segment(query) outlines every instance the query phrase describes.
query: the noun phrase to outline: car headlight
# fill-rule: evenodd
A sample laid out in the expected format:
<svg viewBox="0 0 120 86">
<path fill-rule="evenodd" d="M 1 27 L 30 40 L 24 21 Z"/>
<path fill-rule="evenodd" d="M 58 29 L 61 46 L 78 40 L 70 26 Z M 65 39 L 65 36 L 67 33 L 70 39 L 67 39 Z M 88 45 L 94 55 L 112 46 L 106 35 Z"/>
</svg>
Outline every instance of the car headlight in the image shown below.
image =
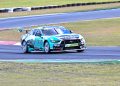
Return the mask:
<svg viewBox="0 0 120 86">
<path fill-rule="evenodd" d="M 81 43 L 84 44 L 85 44 L 85 39 L 83 38 L 81 38 Z"/>
<path fill-rule="evenodd" d="M 56 40 L 53 39 L 49 40 L 53 43 L 57 43 L 61 41 L 60 40 Z"/>
</svg>

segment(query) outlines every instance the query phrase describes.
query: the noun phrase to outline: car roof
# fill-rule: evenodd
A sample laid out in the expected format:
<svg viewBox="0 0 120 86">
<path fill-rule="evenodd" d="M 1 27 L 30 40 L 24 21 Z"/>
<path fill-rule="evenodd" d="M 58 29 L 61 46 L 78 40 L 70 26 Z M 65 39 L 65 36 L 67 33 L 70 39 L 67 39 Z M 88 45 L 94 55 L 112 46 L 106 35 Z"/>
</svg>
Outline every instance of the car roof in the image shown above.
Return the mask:
<svg viewBox="0 0 120 86">
<path fill-rule="evenodd" d="M 62 28 L 66 28 L 62 26 L 41 26 L 33 29 L 49 29 L 47 28 L 53 29 Z"/>
</svg>

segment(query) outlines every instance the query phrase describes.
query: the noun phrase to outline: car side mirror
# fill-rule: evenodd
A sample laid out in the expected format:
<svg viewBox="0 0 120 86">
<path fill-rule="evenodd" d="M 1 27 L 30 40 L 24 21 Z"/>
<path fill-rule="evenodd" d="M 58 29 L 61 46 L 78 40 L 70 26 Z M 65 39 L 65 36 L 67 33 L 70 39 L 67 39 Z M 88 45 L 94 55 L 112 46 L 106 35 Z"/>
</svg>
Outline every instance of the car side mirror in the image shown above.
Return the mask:
<svg viewBox="0 0 120 86">
<path fill-rule="evenodd" d="M 74 31 L 70 30 L 71 33 L 74 33 L 72 32 Z"/>
<path fill-rule="evenodd" d="M 25 30 L 26 35 L 29 31 L 30 30 Z"/>
</svg>

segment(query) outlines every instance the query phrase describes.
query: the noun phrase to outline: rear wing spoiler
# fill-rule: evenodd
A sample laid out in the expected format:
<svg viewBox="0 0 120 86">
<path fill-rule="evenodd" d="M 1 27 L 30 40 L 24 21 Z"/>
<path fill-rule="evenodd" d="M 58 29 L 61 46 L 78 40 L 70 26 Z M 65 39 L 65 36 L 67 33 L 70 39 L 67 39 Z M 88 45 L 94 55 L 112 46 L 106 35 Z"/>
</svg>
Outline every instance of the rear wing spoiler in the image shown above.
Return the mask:
<svg viewBox="0 0 120 86">
<path fill-rule="evenodd" d="M 18 32 L 23 32 L 27 33 L 32 29 L 28 28 L 30 29 L 21 27 L 19 29 L 18 27 Z"/>
</svg>

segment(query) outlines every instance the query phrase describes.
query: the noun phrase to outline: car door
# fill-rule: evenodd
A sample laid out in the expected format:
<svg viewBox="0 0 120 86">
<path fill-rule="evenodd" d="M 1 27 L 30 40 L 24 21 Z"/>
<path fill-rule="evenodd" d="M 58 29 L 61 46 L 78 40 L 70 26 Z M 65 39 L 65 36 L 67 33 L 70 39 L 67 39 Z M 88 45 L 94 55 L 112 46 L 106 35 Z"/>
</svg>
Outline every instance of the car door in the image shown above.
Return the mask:
<svg viewBox="0 0 120 86">
<path fill-rule="evenodd" d="M 41 31 L 39 29 L 37 30 L 36 30 L 34 34 L 35 36 L 34 43 L 34 47 L 35 49 L 39 49 L 42 50 L 43 49 L 43 45 L 44 43 L 43 39 L 41 35 Z"/>
</svg>

